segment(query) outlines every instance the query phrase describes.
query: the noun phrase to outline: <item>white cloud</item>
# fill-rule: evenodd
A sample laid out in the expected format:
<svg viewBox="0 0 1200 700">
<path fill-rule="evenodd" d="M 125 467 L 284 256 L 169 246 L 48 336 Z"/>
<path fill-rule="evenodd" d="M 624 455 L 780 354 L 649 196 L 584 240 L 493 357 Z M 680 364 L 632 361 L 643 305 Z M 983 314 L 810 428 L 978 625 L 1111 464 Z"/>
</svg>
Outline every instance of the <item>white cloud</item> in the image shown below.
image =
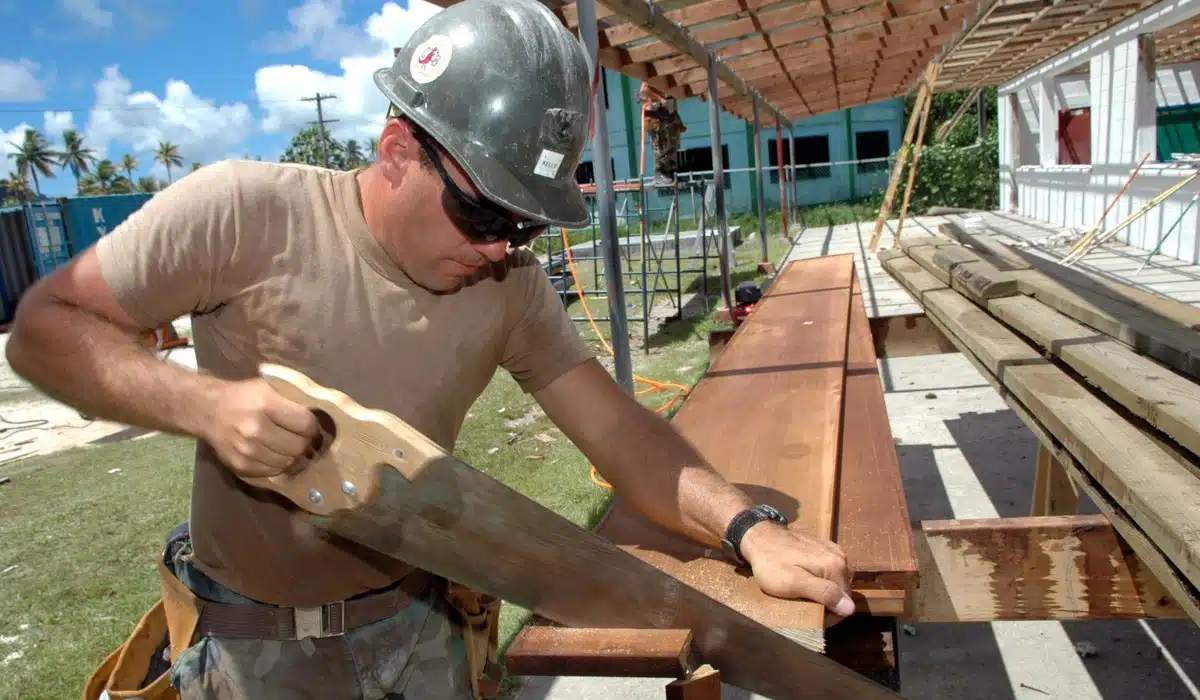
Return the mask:
<svg viewBox="0 0 1200 700">
<path fill-rule="evenodd" d="M 9 156 L 18 150 L 14 144 L 20 144 L 24 139 L 24 131 L 33 125 L 22 122 L 8 131 L 0 131 L 0 156 L 4 157 L 0 167 L 0 177 L 7 177 L 7 173 L 16 172 L 15 162 Z"/>
<path fill-rule="evenodd" d="M 113 13 L 102 9 L 98 6 L 96 0 L 60 0 L 61 9 L 69 16 L 95 28 L 102 29 L 111 29 L 113 25 Z"/>
<path fill-rule="evenodd" d="M 118 157 L 126 151 L 144 154 L 152 151 L 160 140 L 175 143 L 185 161 L 211 162 L 238 148 L 254 131 L 255 125 L 249 106 L 239 102 L 218 105 L 194 94 L 187 83 L 179 80 L 168 80 L 163 98 L 147 91 L 133 92 L 131 82 L 121 74 L 117 65 L 105 67 L 103 78 L 95 84 L 96 103 L 90 111 L 86 129 L 86 143 L 96 150 L 98 157 Z M 123 147 L 109 151 L 114 144 Z"/>
<path fill-rule="evenodd" d="M 264 40 L 264 49 L 273 52 L 288 52 L 308 48 L 315 59 L 333 60 L 356 53 L 378 40 L 368 36 L 362 29 L 343 24 L 344 13 L 341 0 L 305 0 L 303 4 L 288 10 L 287 15 L 291 29 L 285 32 L 271 32 Z"/>
<path fill-rule="evenodd" d="M 25 59 L 18 60 L 0 59 L 0 101 L 38 101 L 46 99 L 46 90 L 43 81 L 37 74 L 40 68 L 38 63 Z"/>
<path fill-rule="evenodd" d="M 61 142 L 63 133 L 68 130 L 75 128 L 72 111 L 46 111 L 43 116 L 44 122 L 43 135 L 49 140 Z"/>
<path fill-rule="evenodd" d="M 302 65 L 273 65 L 260 68 L 255 75 L 256 95 L 264 112 L 261 128 L 268 133 L 295 133 L 316 119 L 316 103 L 300 101 L 317 93 L 337 95 L 337 99 L 322 101 L 326 118 L 339 119 L 328 128 L 338 138 L 356 138 L 362 140 L 378 135 L 388 103 L 373 82 L 372 73 L 393 63 L 393 47 L 402 46 L 418 27 L 442 9 L 423 0 L 410 0 L 407 9 L 389 1 L 367 19 L 363 32 L 368 40 L 342 56 L 339 62 L 341 75 L 330 75 Z M 306 0 L 306 7 L 320 0 Z"/>
</svg>

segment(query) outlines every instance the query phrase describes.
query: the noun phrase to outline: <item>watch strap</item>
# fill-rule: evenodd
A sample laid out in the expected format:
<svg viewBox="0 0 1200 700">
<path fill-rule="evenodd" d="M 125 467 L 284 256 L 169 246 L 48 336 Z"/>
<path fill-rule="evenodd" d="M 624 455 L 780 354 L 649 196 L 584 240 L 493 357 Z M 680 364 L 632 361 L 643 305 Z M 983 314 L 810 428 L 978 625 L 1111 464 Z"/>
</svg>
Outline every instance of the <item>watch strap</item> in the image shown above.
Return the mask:
<svg viewBox="0 0 1200 700">
<path fill-rule="evenodd" d="M 788 523 L 786 518 L 777 510 L 767 504 L 759 504 L 740 512 L 731 519 L 722 542 L 723 548 L 727 554 L 740 564 L 745 564 L 746 562 L 741 552 L 741 542 L 744 535 L 751 527 L 765 521 L 771 521 L 786 527 Z"/>
</svg>

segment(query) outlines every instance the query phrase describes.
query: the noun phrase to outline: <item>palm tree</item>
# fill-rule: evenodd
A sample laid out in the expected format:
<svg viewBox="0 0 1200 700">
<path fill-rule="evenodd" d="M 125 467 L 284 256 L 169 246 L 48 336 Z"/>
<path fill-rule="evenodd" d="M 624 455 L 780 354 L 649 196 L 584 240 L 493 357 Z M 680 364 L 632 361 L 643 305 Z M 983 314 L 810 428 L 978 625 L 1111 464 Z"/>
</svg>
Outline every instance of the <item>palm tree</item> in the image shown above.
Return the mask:
<svg viewBox="0 0 1200 700">
<path fill-rule="evenodd" d="M 125 172 L 130 182 L 133 182 L 134 178 L 134 171 L 138 169 L 139 163 L 132 155 L 127 153 L 123 157 L 120 164 L 120 169 Z"/>
<path fill-rule="evenodd" d="M 61 167 L 68 169 L 72 172 L 77 184 L 77 194 L 81 194 L 80 185 L 80 176 L 89 172 L 90 166 L 95 164 L 96 160 L 94 150 L 83 145 L 83 137 L 74 129 L 69 129 L 63 133 L 64 147 L 59 156 L 59 160 Z"/>
<path fill-rule="evenodd" d="M 114 163 L 108 159 L 103 159 L 97 165 L 94 175 L 101 192 L 106 194 L 111 193 L 114 180 L 118 177 L 118 170 Z"/>
<path fill-rule="evenodd" d="M 151 193 L 156 192 L 159 188 L 159 183 L 154 177 L 142 177 L 138 179 L 136 188 L 138 192 L 145 193 Z"/>
<path fill-rule="evenodd" d="M 378 138 L 373 137 L 368 140 L 368 147 L 369 155 L 372 160 L 376 159 L 378 155 L 378 150 L 379 142 Z"/>
<path fill-rule="evenodd" d="M 155 161 L 162 164 L 166 167 L 168 176 L 168 183 L 172 183 L 171 170 L 171 166 L 182 167 L 184 161 L 179 151 L 178 146 L 168 141 L 159 141 L 154 157 Z"/>
<path fill-rule="evenodd" d="M 0 191 L 5 192 L 4 201 L 12 200 L 19 203 L 30 200 L 32 197 L 28 182 L 24 175 L 17 173 L 11 173 L 5 178 L 0 180 Z"/>
<path fill-rule="evenodd" d="M 347 166 L 351 168 L 358 167 L 364 160 L 360 145 L 355 139 L 349 139 L 345 145 Z"/>
<path fill-rule="evenodd" d="M 59 154 L 51 148 L 49 144 L 41 134 L 34 129 L 26 128 L 24 134 L 24 140 L 20 143 L 10 142 L 17 150 L 8 156 L 16 161 L 18 175 L 23 176 L 32 175 L 35 192 L 40 196 L 40 185 L 38 174 L 50 178 L 54 177 L 52 167 L 58 164 Z"/>
<path fill-rule="evenodd" d="M 201 168 L 202 167 L 202 163 L 198 162 L 192 162 L 191 167 L 191 172 L 195 172 Z"/>
</svg>

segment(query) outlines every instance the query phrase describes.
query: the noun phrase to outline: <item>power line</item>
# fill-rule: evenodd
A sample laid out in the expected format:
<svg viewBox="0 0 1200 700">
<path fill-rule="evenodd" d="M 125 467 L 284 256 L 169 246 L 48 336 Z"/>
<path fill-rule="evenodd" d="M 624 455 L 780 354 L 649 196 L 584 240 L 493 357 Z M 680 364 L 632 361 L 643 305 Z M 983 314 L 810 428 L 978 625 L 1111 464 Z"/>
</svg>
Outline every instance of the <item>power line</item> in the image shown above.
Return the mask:
<svg viewBox="0 0 1200 700">
<path fill-rule="evenodd" d="M 325 119 L 323 115 L 322 100 L 328 100 L 337 99 L 337 95 L 323 95 L 318 92 L 315 96 L 302 98 L 302 101 L 308 102 L 315 101 L 317 107 L 318 121 L 314 122 L 310 121 L 310 124 L 316 123 L 319 124 L 320 134 L 320 140 L 322 155 L 325 167 L 329 168 L 329 161 L 327 141 L 328 137 L 325 127 L 326 122 L 336 122 L 340 120 L 336 119 Z"/>
<path fill-rule="evenodd" d="M 144 105 L 136 106 L 126 105 L 111 107 L 100 106 L 72 107 L 0 108 L 0 114 L 41 114 L 45 112 L 131 112 L 160 111 L 165 107 L 161 104 L 156 105 Z M 312 101 L 312 98 L 288 98 L 284 99 L 257 100 L 252 103 L 247 102 L 241 103 L 251 107 L 258 106 L 289 104 L 296 104 L 300 102 Z M 195 106 L 172 106 L 171 111 L 193 112 L 202 111 L 218 111 L 222 105 L 197 105 Z"/>
</svg>

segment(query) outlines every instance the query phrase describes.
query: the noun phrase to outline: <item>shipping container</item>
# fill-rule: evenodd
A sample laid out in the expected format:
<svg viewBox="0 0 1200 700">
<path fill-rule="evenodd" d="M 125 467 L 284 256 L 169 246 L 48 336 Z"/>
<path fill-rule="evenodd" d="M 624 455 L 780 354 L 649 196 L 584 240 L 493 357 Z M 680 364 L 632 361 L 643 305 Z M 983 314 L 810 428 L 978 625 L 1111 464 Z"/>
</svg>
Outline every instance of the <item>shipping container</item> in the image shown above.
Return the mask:
<svg viewBox="0 0 1200 700">
<path fill-rule="evenodd" d="M 36 202 L 26 203 L 23 207 L 36 270 L 39 278 L 48 275 L 73 256 L 63 219 L 63 207 L 59 202 L 47 200 Z"/>
<path fill-rule="evenodd" d="M 72 255 L 81 253 L 117 226 L 147 202 L 154 195 L 146 193 L 137 193 L 63 198 L 59 200 L 65 207 L 66 228 Z"/>
<path fill-rule="evenodd" d="M 36 281 L 37 276 L 24 209 L 19 206 L 0 208 L 0 301 L 3 305 L 3 318 L 0 323 L 11 323 L 15 314 L 16 306 L 27 290 Z"/>
</svg>

